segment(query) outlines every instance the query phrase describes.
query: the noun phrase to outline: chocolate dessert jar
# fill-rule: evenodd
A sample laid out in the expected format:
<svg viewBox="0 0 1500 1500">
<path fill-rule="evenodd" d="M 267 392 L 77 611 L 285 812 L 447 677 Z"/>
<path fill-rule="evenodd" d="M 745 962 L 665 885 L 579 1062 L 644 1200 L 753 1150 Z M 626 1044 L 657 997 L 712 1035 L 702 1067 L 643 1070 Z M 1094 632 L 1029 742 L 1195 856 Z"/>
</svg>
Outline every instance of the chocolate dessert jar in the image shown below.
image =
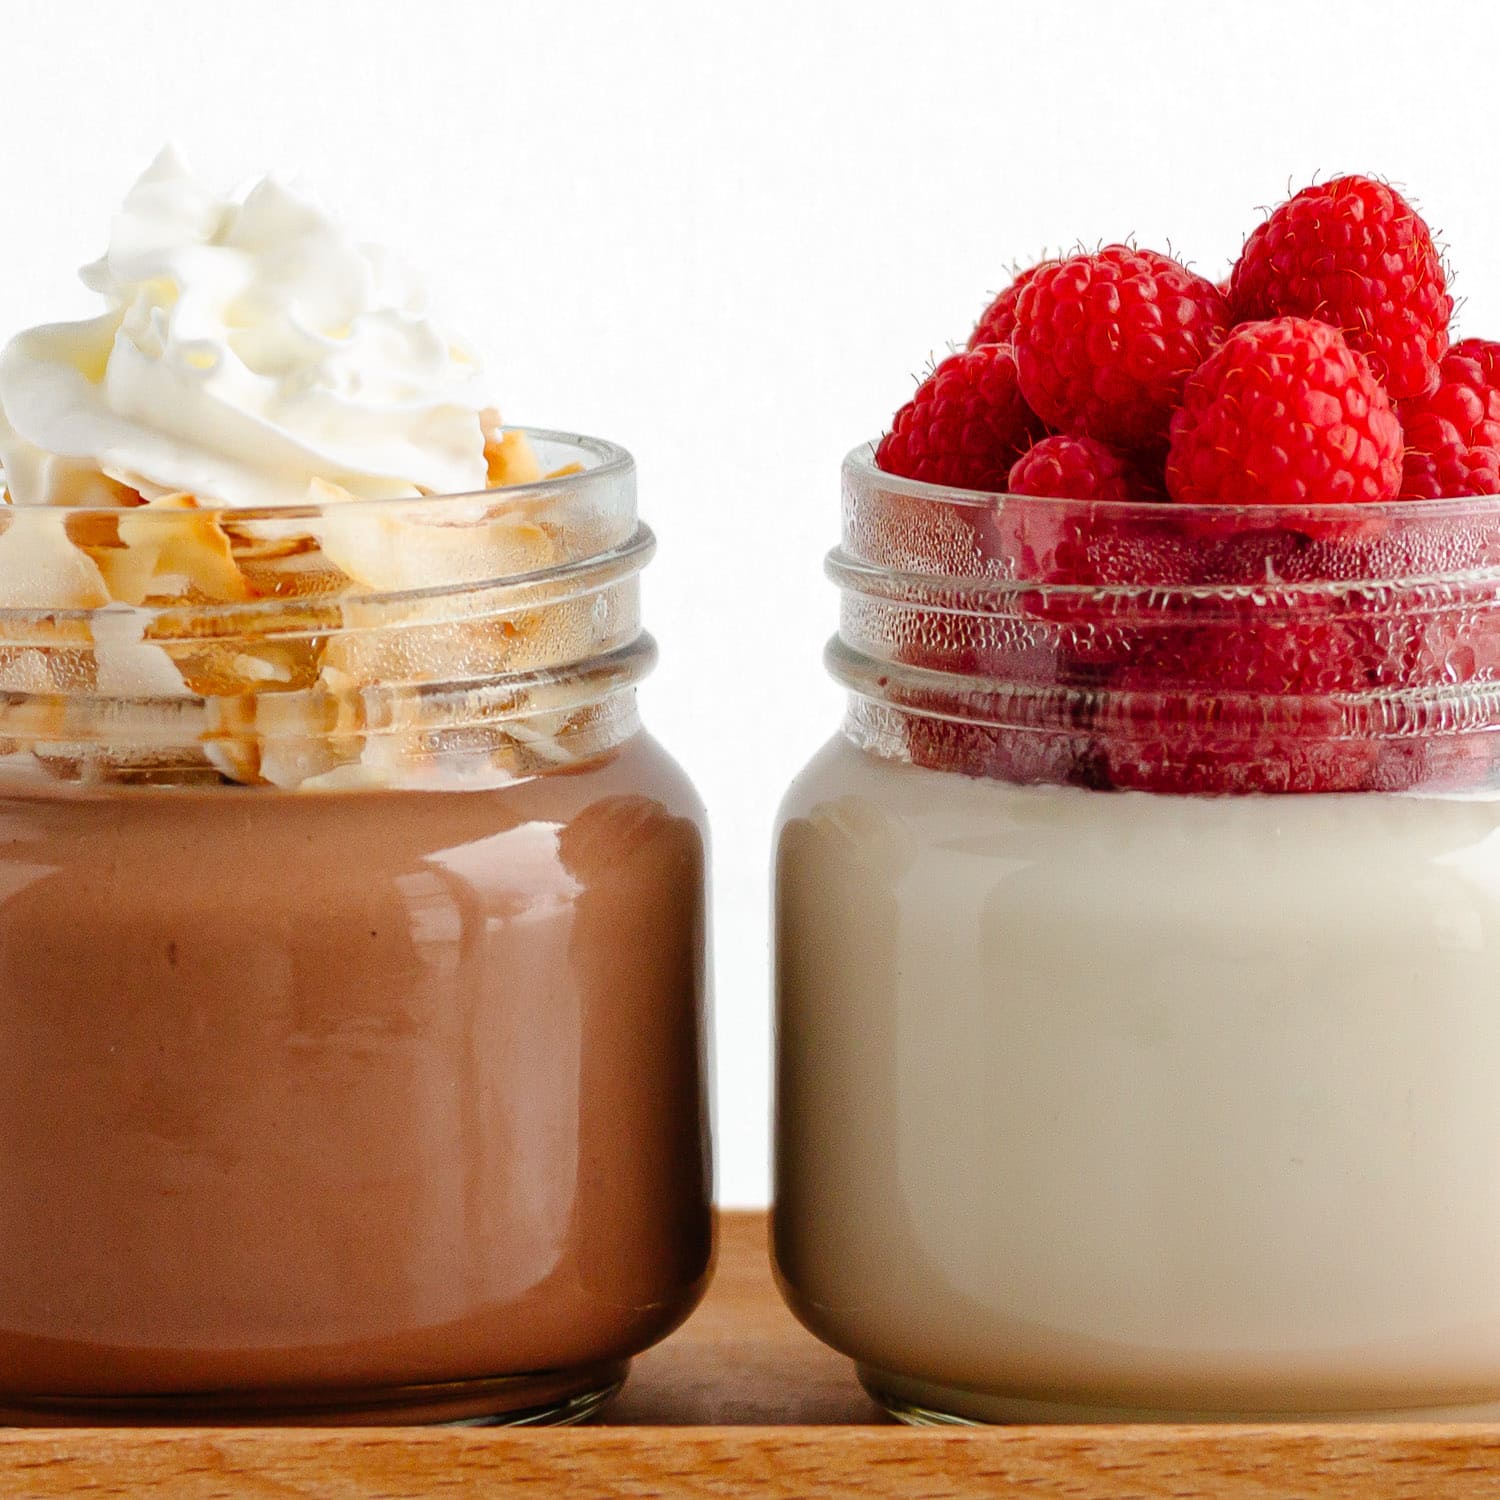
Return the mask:
<svg viewBox="0 0 1500 1500">
<path fill-rule="evenodd" d="M 618 1387 L 630 1357 L 665 1335 L 699 1300 L 711 1260 L 709 1137 L 705 1104 L 705 835 L 703 811 L 683 773 L 639 725 L 633 691 L 654 657 L 639 618 L 637 581 L 653 542 L 636 518 L 632 459 L 607 443 L 532 433 L 543 466 L 579 471 L 485 495 L 232 511 L 12 509 L 0 535 L 0 1409 L 10 1421 L 576 1421 Z M 116 602 L 102 608 L 88 583 L 102 574 Z"/>
<path fill-rule="evenodd" d="M 877 473 L 863 449 L 845 463 L 843 541 L 829 562 L 844 605 L 828 663 L 850 693 L 847 720 L 786 796 L 777 851 L 776 1263 L 787 1300 L 813 1333 L 851 1357 L 876 1398 L 909 1421 L 1483 1415 L 1500 1412 L 1500 735 L 1500 499 L 1439 501 L 1291 511 L 997 497 L 938 488 Z"/>
</svg>

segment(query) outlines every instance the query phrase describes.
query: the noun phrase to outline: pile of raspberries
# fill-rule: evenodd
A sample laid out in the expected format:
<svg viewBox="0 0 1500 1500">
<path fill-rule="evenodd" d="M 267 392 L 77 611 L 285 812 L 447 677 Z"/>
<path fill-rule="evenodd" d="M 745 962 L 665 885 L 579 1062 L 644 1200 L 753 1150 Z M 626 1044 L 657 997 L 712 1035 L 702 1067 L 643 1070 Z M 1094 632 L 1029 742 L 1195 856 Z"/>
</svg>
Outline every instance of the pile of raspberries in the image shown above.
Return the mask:
<svg viewBox="0 0 1500 1500">
<path fill-rule="evenodd" d="M 986 309 L 963 350 L 943 360 L 896 415 L 875 456 L 878 468 L 899 476 L 973 490 L 1068 498 L 1240 505 L 1318 505 L 1500 494 L 1500 342 L 1448 339 L 1453 303 L 1429 226 L 1398 191 L 1370 177 L 1349 175 L 1306 188 L 1278 207 L 1250 234 L 1227 280 L 1216 285 L 1165 254 L 1121 244 L 1041 262 L 1019 273 Z"/>
</svg>

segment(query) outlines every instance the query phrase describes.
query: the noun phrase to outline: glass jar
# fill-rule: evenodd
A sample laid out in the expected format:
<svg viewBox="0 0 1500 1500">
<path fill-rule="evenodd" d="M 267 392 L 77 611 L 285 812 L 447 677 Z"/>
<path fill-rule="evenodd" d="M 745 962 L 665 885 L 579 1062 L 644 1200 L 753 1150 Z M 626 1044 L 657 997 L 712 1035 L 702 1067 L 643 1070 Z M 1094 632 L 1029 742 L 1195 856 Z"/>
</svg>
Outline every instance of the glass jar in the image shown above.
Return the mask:
<svg viewBox="0 0 1500 1500">
<path fill-rule="evenodd" d="M 640 624 L 637 580 L 653 542 L 636 518 L 633 461 L 605 442 L 531 433 L 552 479 L 472 496 L 220 512 L 157 505 L 122 511 L 9 510 L 0 551 L 0 1415 L 19 1421 L 565 1421 L 583 1418 L 620 1384 L 629 1358 L 668 1333 L 701 1297 L 711 1261 L 710 1169 L 705 1087 L 705 831 L 703 809 L 683 773 L 637 722 L 634 688 L 655 657 Z"/>
<path fill-rule="evenodd" d="M 852 1358 L 874 1396 L 908 1421 L 1177 1419 L 1500 1412 L 1500 880 L 1500 499 L 1287 510 L 1092 503 L 960 493 L 877 473 L 863 448 L 845 462 L 843 545 L 829 559 L 844 605 L 828 662 L 850 694 L 846 724 L 792 786 L 782 808 L 777 852 L 777 1118 L 774 1253 L 786 1299 L 811 1331 Z"/>
</svg>

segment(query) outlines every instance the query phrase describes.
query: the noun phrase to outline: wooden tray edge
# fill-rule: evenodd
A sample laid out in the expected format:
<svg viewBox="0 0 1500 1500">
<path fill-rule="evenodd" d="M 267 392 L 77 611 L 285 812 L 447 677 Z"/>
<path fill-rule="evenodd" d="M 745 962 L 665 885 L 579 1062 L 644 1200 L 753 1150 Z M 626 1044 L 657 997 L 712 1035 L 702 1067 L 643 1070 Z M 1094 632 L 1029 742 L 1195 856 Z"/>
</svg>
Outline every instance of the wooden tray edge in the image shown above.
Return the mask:
<svg viewBox="0 0 1500 1500">
<path fill-rule="evenodd" d="M 0 1494 L 43 1500 L 86 1493 L 159 1495 L 188 1500 L 224 1495 L 358 1497 L 494 1495 L 501 1485 L 541 1496 L 805 1496 L 925 1497 L 979 1494 L 1085 1500 L 1203 1496 L 1285 1500 L 1297 1496 L 1443 1500 L 1500 1495 L 1500 1424 L 1056 1427 L 920 1430 L 897 1427 L 663 1427 L 550 1429 L 17 1429 L 0 1433 Z"/>
</svg>

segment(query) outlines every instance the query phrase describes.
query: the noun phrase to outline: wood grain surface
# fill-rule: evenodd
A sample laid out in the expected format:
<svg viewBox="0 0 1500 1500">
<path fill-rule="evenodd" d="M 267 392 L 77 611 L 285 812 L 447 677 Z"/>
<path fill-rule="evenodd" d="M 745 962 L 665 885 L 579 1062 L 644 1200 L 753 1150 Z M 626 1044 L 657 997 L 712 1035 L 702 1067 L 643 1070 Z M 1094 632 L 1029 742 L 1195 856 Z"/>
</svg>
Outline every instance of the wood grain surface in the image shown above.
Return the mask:
<svg viewBox="0 0 1500 1500">
<path fill-rule="evenodd" d="M 266 1430 L 18 1431 L 0 1437 L 0 1493 L 18 1500 L 152 1496 L 199 1500 L 241 1495 L 279 1500 L 343 1500 L 427 1496 L 640 1497 L 882 1497 L 1011 1496 L 1039 1500 L 1179 1500 L 1197 1496 L 1249 1500 L 1483 1500 L 1500 1494 L 1500 1433 L 1488 1427 L 1221 1428 L 1030 1428 L 922 1431 L 883 1427 L 601 1428 L 563 1430 Z"/>
<path fill-rule="evenodd" d="M 797 1323 L 775 1289 L 770 1268 L 766 1216 L 760 1212 L 720 1214 L 718 1263 L 711 1288 L 701 1307 L 675 1335 L 635 1361 L 621 1396 L 605 1412 L 603 1424 L 811 1425 L 891 1422 L 856 1381 L 851 1362 L 818 1342 Z"/>
<path fill-rule="evenodd" d="M 845 1363 L 802 1332 L 777 1299 L 766 1263 L 764 1216 L 731 1214 L 724 1219 L 719 1276 L 703 1308 L 666 1344 L 641 1359 L 623 1395 L 602 1424 L 566 1430 L 442 1429 L 13 1430 L 0 1433 L 0 1500 L 151 1496 L 190 1500 L 245 1496 L 274 1500 L 394 1500 L 422 1496 L 631 1497 L 879 1497 L 1012 1496 L 1035 1500 L 1220 1500 L 1500 1500 L 1500 1425 L 1104 1427 L 913 1430 L 882 1422 Z"/>
</svg>

